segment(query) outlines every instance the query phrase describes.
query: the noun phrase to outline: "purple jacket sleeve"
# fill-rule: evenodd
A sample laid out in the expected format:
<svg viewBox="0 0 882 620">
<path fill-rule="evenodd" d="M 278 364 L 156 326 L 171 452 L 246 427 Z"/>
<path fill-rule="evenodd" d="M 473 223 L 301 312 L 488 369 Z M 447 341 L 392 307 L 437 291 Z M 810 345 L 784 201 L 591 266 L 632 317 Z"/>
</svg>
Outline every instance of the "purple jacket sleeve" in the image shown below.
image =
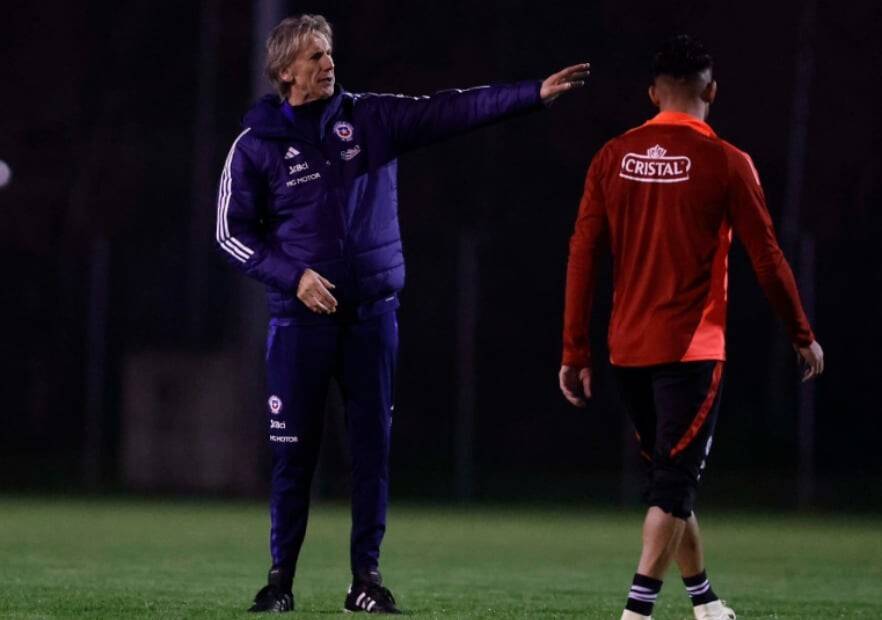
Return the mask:
<svg viewBox="0 0 882 620">
<path fill-rule="evenodd" d="M 261 220 L 265 205 L 266 181 L 240 141 L 249 132 L 247 128 L 234 142 L 226 159 L 219 185 L 217 206 L 216 241 L 228 261 L 245 274 L 265 284 L 287 292 L 296 292 L 300 279 L 307 266 L 289 257 L 267 240 Z"/>
<path fill-rule="evenodd" d="M 396 151 L 403 152 L 426 145 L 542 107 L 539 91 L 541 83 L 537 81 L 526 81 L 514 84 L 485 86 L 471 88 L 441 91 L 430 96 L 414 97 L 399 95 L 376 95 L 372 102 L 378 109 L 381 120 L 388 129 Z"/>
</svg>

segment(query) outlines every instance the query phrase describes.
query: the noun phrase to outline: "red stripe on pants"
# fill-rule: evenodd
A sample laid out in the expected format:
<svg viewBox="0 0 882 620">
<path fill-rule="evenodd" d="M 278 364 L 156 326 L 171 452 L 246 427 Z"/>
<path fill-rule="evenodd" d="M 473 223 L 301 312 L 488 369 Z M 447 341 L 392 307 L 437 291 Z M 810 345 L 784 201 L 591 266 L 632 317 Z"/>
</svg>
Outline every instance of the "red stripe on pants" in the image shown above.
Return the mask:
<svg viewBox="0 0 882 620">
<path fill-rule="evenodd" d="M 671 450 L 670 457 L 673 458 L 678 454 L 687 448 L 697 435 L 704 423 L 717 395 L 722 375 L 723 362 L 718 360 L 714 367 L 712 375 L 711 384 L 705 399 L 690 426 L 674 448 Z"/>
</svg>

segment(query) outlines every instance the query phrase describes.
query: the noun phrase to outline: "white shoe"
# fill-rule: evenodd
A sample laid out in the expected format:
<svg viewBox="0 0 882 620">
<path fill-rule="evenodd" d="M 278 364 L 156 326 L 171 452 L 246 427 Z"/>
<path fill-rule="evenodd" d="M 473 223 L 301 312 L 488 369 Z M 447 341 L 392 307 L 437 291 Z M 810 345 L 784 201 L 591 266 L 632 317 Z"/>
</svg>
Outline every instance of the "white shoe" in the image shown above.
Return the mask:
<svg viewBox="0 0 882 620">
<path fill-rule="evenodd" d="M 704 604 L 693 607 L 694 615 L 696 620 L 736 620 L 736 615 L 734 610 L 727 606 L 723 600 L 717 600 Z"/>
<path fill-rule="evenodd" d="M 625 609 L 621 617 L 621 620 L 652 620 L 651 616 L 645 616 L 632 611 Z"/>
</svg>

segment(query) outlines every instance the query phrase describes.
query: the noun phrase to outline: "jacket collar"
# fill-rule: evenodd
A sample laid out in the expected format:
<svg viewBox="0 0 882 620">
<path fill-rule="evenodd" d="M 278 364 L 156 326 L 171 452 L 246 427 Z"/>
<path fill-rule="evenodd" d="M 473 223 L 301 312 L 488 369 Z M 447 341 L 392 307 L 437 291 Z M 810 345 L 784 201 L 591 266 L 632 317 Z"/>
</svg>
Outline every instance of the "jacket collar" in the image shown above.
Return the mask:
<svg viewBox="0 0 882 620">
<path fill-rule="evenodd" d="M 713 129 L 705 122 L 691 115 L 679 112 L 667 111 L 663 111 L 644 123 L 644 126 L 659 124 L 686 126 L 708 137 L 717 137 Z"/>
<path fill-rule="evenodd" d="M 242 122 L 243 127 L 250 127 L 253 134 L 260 138 L 277 139 L 297 139 L 309 142 L 314 141 L 310 137 L 297 130 L 296 125 L 287 119 L 282 108 L 283 101 L 276 94 L 268 94 L 261 98 L 245 115 Z M 328 125 L 339 113 L 343 98 L 347 94 L 338 84 L 323 113 L 320 124 L 320 139 L 323 139 Z"/>
</svg>

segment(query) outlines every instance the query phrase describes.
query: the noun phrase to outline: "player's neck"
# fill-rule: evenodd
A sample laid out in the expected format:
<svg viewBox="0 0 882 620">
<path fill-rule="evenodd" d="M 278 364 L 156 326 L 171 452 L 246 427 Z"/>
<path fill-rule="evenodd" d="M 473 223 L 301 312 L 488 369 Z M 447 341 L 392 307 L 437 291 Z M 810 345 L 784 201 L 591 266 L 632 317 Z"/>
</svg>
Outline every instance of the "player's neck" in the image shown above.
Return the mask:
<svg viewBox="0 0 882 620">
<path fill-rule="evenodd" d="M 668 112 L 679 113 L 689 115 L 703 122 L 707 119 L 708 104 L 700 100 L 692 100 L 690 101 L 674 101 L 664 102 L 659 105 L 660 112 Z"/>
</svg>

